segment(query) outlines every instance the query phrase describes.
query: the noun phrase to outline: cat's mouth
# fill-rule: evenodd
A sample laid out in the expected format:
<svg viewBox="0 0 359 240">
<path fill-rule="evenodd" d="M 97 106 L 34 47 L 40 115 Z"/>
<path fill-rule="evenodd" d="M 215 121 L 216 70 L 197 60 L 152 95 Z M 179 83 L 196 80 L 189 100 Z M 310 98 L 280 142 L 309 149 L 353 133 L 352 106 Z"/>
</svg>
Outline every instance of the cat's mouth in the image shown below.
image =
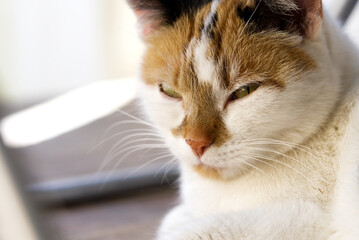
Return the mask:
<svg viewBox="0 0 359 240">
<path fill-rule="evenodd" d="M 221 169 L 206 165 L 206 164 L 201 163 L 197 165 L 194 165 L 194 168 L 197 173 L 204 177 L 212 179 L 221 179 L 222 177 L 221 173 Z"/>
</svg>

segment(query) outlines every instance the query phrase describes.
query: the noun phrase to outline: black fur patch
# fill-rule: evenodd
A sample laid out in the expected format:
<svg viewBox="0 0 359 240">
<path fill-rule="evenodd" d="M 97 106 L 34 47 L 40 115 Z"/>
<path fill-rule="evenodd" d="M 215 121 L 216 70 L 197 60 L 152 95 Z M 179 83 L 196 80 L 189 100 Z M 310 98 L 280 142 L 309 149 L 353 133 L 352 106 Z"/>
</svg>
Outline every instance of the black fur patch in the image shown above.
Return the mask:
<svg viewBox="0 0 359 240">
<path fill-rule="evenodd" d="M 248 26 L 246 30 L 252 32 L 258 32 L 271 29 L 282 31 L 291 32 L 303 33 L 301 27 L 304 20 L 304 12 L 300 9 L 293 11 L 286 11 L 282 9 L 277 11 L 269 7 L 264 1 L 258 0 L 255 7 L 251 8 L 247 6 L 239 6 L 237 9 L 237 13 L 239 17 L 243 19 L 247 23 L 248 21 Z"/>
<path fill-rule="evenodd" d="M 156 12 L 156 14 L 160 13 L 164 23 L 171 25 L 183 15 L 186 14 L 190 15 L 194 13 L 199 9 L 213 0 L 128 0 L 129 4 L 136 10 L 147 10 Z"/>
<path fill-rule="evenodd" d="M 253 12 L 253 9 L 252 9 L 248 7 L 244 7 L 246 8 L 242 9 L 242 6 L 238 6 L 237 11 L 238 16 L 244 20 L 246 22 L 248 22 L 250 19 Z"/>
</svg>

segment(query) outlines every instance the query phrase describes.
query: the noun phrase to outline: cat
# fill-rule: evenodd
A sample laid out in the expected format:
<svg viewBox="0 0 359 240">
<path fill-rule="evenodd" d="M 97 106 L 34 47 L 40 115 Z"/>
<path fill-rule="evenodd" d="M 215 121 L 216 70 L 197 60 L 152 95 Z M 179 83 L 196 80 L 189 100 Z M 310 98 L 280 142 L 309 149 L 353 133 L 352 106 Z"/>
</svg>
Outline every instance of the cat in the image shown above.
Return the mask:
<svg viewBox="0 0 359 240">
<path fill-rule="evenodd" d="M 141 68 L 141 95 L 149 118 L 157 125 L 171 152 L 178 158 L 180 165 L 180 195 L 181 203 L 167 214 L 158 230 L 157 240 L 228 239 L 238 239 L 359 239 L 359 58 L 355 48 L 323 9 L 321 0 L 127 0 L 137 16 L 140 28 L 140 35 L 146 47 Z"/>
</svg>

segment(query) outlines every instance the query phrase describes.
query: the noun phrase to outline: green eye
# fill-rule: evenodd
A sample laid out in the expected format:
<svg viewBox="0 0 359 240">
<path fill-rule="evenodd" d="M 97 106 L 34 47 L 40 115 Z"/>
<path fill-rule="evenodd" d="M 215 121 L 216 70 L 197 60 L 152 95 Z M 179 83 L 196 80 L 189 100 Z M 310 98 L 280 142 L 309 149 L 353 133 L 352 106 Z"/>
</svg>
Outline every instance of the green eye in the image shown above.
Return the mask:
<svg viewBox="0 0 359 240">
<path fill-rule="evenodd" d="M 164 83 L 160 83 L 159 87 L 161 92 L 162 92 L 169 97 L 179 99 L 183 98 L 182 97 L 182 95 L 174 90 L 166 84 Z"/>
<path fill-rule="evenodd" d="M 238 89 L 232 93 L 231 100 L 234 100 L 245 97 L 255 91 L 260 85 L 260 83 L 251 83 Z"/>
</svg>

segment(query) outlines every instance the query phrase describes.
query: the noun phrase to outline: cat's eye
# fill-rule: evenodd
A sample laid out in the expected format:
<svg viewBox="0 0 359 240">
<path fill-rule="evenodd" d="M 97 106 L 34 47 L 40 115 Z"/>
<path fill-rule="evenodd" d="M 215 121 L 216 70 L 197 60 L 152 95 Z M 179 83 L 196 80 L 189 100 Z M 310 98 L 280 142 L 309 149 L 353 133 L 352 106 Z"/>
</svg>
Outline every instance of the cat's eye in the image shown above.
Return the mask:
<svg viewBox="0 0 359 240">
<path fill-rule="evenodd" d="M 255 91 L 260 85 L 260 83 L 251 83 L 247 85 L 240 88 L 233 92 L 231 96 L 231 100 L 234 100 L 245 97 Z"/>
<path fill-rule="evenodd" d="M 182 97 L 182 95 L 166 84 L 164 83 L 160 83 L 159 85 L 160 91 L 169 97 L 177 99 L 181 99 Z"/>
</svg>

